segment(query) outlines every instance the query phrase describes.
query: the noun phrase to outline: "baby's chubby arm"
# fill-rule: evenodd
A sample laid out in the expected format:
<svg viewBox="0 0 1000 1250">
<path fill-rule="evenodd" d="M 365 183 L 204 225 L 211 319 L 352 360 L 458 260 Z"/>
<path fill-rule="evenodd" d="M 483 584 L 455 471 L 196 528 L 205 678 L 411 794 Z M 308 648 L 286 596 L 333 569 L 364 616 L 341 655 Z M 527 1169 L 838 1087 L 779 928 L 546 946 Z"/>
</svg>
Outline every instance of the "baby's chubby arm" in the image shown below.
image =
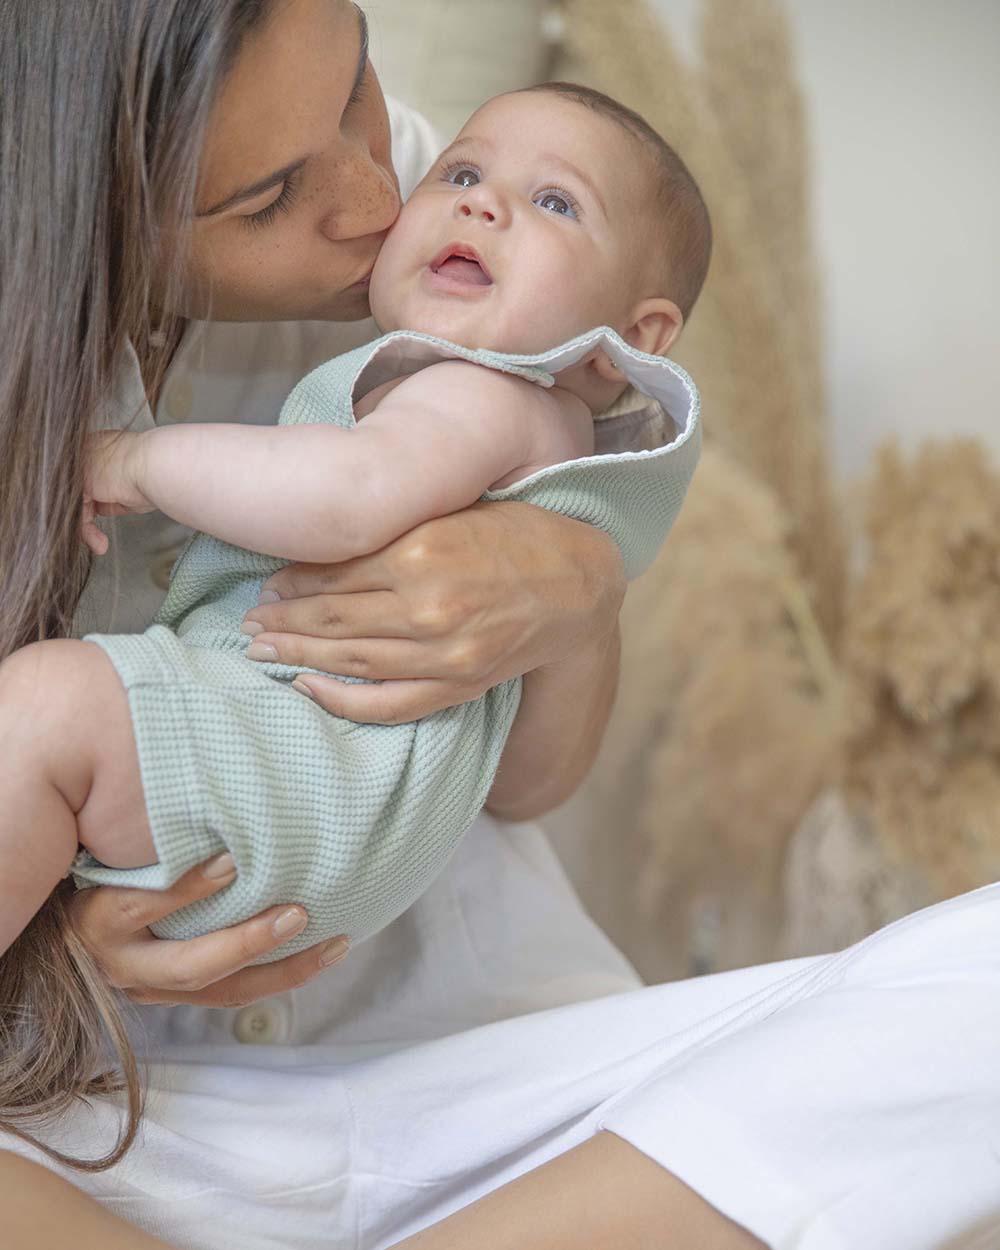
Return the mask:
<svg viewBox="0 0 1000 1250">
<path fill-rule="evenodd" d="M 293 561 L 337 562 L 378 550 L 419 523 L 470 506 L 494 483 L 520 469 L 559 460 L 568 420 L 590 420 L 581 401 L 564 391 L 548 391 L 522 379 L 465 361 L 447 361 L 428 367 L 398 383 L 354 429 L 322 424 L 267 427 L 215 424 L 177 425 L 134 434 L 94 436 L 87 496 L 99 512 L 161 510 L 174 519 L 237 545 Z"/>
</svg>

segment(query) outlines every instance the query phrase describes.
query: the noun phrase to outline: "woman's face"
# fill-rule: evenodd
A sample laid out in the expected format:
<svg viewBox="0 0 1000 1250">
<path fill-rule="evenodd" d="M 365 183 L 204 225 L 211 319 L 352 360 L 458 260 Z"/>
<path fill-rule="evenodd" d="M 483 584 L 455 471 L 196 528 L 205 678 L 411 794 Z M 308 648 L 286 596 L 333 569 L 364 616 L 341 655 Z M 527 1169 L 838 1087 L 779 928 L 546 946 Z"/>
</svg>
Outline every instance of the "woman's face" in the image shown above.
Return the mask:
<svg viewBox="0 0 1000 1250">
<path fill-rule="evenodd" d="M 389 124 L 380 84 L 368 60 L 365 18 L 349 0 L 276 0 L 267 22 L 246 38 L 214 104 L 201 163 L 185 305 L 178 313 L 201 319 L 248 321 L 321 319 L 356 320 L 370 315 L 366 282 L 384 238 L 400 209 L 399 187 L 392 164 Z"/>
</svg>

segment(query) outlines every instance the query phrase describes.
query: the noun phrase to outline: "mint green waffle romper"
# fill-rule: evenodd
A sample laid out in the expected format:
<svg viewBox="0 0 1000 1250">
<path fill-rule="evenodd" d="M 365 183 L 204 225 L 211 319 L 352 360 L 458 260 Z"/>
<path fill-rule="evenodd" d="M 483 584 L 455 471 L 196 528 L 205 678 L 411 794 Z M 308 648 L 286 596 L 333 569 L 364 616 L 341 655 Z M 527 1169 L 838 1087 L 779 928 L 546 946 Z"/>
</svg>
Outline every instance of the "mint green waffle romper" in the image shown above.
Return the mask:
<svg viewBox="0 0 1000 1250">
<path fill-rule="evenodd" d="M 128 693 L 147 809 L 159 862 L 136 869 L 109 868 L 84 851 L 73 864 L 74 881 L 81 888 L 103 884 L 165 890 L 189 868 L 227 848 L 239 871 L 232 885 L 167 917 L 153 927 L 158 937 L 186 939 L 234 924 L 278 903 L 300 902 L 311 918 L 304 932 L 259 962 L 277 959 L 342 932 L 356 944 L 385 927 L 421 895 L 443 867 L 485 803 L 520 699 L 521 679 L 504 682 L 477 699 L 402 725 L 367 725 L 336 717 L 289 687 L 301 668 L 245 660 L 250 639 L 239 631 L 244 614 L 257 603 L 262 582 L 286 563 L 196 533 L 176 564 L 167 598 L 153 625 L 142 635 L 89 635 L 110 657 Z M 609 329 L 598 329 L 538 356 L 512 356 L 472 350 L 416 333 L 398 331 L 319 366 L 296 386 L 282 408 L 279 424 L 329 423 L 353 427 L 353 402 L 380 384 L 445 359 L 461 358 L 521 376 L 543 386 L 600 343 L 634 385 L 663 404 L 680 433 L 657 450 L 593 456 L 547 468 L 481 498 L 528 502 L 602 527 L 619 543 L 630 579 L 650 564 L 680 508 L 700 452 L 699 397 L 689 377 L 674 363 L 634 351 Z"/>
</svg>

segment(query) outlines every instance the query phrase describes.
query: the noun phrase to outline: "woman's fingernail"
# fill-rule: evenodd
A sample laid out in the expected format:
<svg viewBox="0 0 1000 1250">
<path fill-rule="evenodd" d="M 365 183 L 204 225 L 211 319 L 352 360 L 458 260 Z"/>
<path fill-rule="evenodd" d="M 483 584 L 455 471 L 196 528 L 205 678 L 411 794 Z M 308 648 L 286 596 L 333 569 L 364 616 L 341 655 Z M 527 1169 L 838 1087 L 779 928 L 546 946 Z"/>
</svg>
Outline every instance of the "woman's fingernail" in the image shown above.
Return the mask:
<svg viewBox="0 0 1000 1250">
<path fill-rule="evenodd" d="M 275 648 L 269 644 L 255 643 L 250 644 L 245 654 L 248 659 L 274 662 L 278 662 L 278 654 Z"/>
<path fill-rule="evenodd" d="M 313 700 L 314 696 L 310 688 L 304 683 L 298 680 L 292 681 L 292 688 L 309 698 Z"/>
<path fill-rule="evenodd" d="M 257 622 L 250 620 L 244 620 L 241 625 L 241 633 L 252 637 L 264 632 L 265 627 Z"/>
<path fill-rule="evenodd" d="M 237 870 L 233 856 L 229 853 L 225 852 L 208 861 L 203 869 L 203 876 L 210 879 L 220 879 L 230 875 Z"/>
<path fill-rule="evenodd" d="M 280 595 L 270 589 L 261 591 L 257 602 L 257 606 L 278 602 L 280 601 Z"/>
<path fill-rule="evenodd" d="M 336 938 L 327 943 L 322 949 L 320 955 L 320 964 L 325 967 L 339 962 L 346 956 L 350 949 L 350 944 L 346 939 Z"/>
<path fill-rule="evenodd" d="M 307 917 L 300 909 L 289 908 L 278 916 L 272 923 L 272 932 L 277 937 L 286 939 L 303 930 L 307 923 Z"/>
</svg>

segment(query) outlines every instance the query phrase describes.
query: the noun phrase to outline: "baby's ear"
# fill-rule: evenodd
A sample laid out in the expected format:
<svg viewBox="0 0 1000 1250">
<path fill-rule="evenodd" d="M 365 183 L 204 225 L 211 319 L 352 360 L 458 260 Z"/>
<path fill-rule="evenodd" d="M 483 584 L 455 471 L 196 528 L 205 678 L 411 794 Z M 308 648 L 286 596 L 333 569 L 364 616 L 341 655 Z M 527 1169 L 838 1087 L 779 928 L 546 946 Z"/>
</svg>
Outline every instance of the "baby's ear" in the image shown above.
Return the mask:
<svg viewBox="0 0 1000 1250">
<path fill-rule="evenodd" d="M 633 324 L 623 337 L 632 346 L 648 354 L 658 356 L 666 355 L 680 333 L 684 323 L 683 315 L 676 304 L 664 298 L 652 298 L 642 301 L 632 312 Z"/>
<path fill-rule="evenodd" d="M 643 301 L 632 312 L 632 324 L 622 336 L 629 345 L 647 354 L 659 356 L 666 355 L 683 328 L 683 315 L 677 305 L 667 299 L 651 298 Z M 623 382 L 627 380 L 623 374 L 603 351 L 599 351 L 593 359 L 592 364 L 599 376 L 606 381 Z"/>
</svg>

